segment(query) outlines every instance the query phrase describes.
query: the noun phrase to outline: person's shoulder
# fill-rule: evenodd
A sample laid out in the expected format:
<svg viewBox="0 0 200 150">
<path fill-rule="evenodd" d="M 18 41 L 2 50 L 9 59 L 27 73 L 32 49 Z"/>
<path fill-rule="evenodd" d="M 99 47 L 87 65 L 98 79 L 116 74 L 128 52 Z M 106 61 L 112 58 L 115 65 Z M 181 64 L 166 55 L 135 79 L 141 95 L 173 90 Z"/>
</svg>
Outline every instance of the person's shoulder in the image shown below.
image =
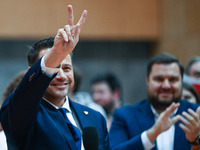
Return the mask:
<svg viewBox="0 0 200 150">
<path fill-rule="evenodd" d="M 180 103 L 180 107 L 188 108 L 195 109 L 200 106 L 200 104 L 196 104 L 189 102 L 185 100 L 181 100 Z"/>
<path fill-rule="evenodd" d="M 144 106 L 149 105 L 149 103 L 148 99 L 143 99 L 145 100 L 142 100 L 134 104 L 132 104 L 126 105 L 122 107 L 117 109 L 119 111 L 127 111 L 130 112 L 128 111 L 133 110 L 141 108 Z"/>
<path fill-rule="evenodd" d="M 78 108 L 84 111 L 92 114 L 93 115 L 98 115 L 99 117 L 99 115 L 103 116 L 100 112 L 88 107 L 88 106 L 83 105 L 79 103 L 72 101 L 70 102 L 73 103 L 73 106 Z"/>
</svg>

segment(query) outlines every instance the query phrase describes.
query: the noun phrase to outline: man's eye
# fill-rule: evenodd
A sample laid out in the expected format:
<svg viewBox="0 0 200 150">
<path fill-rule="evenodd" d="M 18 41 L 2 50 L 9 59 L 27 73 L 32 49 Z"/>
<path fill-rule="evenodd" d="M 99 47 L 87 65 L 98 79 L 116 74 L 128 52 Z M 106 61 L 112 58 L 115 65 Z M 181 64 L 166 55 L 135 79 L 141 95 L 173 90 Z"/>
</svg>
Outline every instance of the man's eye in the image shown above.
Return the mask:
<svg viewBox="0 0 200 150">
<path fill-rule="evenodd" d="M 70 67 L 67 67 L 63 68 L 63 70 L 71 70 L 71 68 Z"/>
<path fill-rule="evenodd" d="M 172 78 L 171 77 L 170 82 L 174 82 L 178 81 L 178 78 Z"/>
<path fill-rule="evenodd" d="M 188 95 L 187 95 L 183 97 L 185 98 L 183 99 L 190 99 L 192 97 Z"/>
<path fill-rule="evenodd" d="M 164 80 L 161 78 L 155 78 L 155 82 L 156 81 L 160 82 Z"/>
</svg>

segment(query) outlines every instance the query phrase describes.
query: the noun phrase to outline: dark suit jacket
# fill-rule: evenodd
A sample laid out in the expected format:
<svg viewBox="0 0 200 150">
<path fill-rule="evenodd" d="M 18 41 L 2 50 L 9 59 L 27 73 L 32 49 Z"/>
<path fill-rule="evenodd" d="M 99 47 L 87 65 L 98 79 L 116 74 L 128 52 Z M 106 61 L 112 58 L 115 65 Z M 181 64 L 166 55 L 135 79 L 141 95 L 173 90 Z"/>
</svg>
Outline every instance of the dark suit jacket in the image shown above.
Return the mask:
<svg viewBox="0 0 200 150">
<path fill-rule="evenodd" d="M 150 108 L 150 103 L 148 99 L 145 100 L 140 102 L 132 106 L 126 106 L 116 110 L 114 114 L 114 119 L 110 132 L 110 143 L 111 149 L 116 150 L 142 150 L 144 149 L 142 144 L 141 137 L 141 133 L 146 130 L 147 130 L 152 127 L 154 123 L 155 123 L 153 114 Z M 179 126 L 180 121 L 175 124 L 174 150 L 189 150 L 192 148 L 191 147 L 187 140 L 184 132 Z M 180 102 L 180 106 L 178 109 L 177 114 L 181 114 L 181 112 L 185 111 L 189 108 L 191 108 L 196 111 L 196 110 L 198 106 L 183 100 Z M 155 147 L 152 149 L 156 149 L 156 145 Z"/>
<path fill-rule="evenodd" d="M 9 149 L 30 150 L 77 150 L 75 143 L 68 127 L 61 113 L 50 104 L 42 99 L 42 95 L 43 96 L 49 84 L 53 78 L 49 78 L 41 72 L 40 64 L 41 60 L 38 60 L 35 65 L 31 67 L 15 91 L 7 98 L 2 106 L 1 111 L 1 122 L 6 135 Z M 106 122 L 104 117 L 100 113 L 89 108 L 69 100 L 70 105 L 76 114 L 79 122 L 82 129 L 87 126 L 95 126 L 98 130 L 100 141 L 99 149 L 104 150 L 109 149 L 109 138 L 106 126 Z M 83 112 L 88 111 L 87 115 Z"/>
</svg>

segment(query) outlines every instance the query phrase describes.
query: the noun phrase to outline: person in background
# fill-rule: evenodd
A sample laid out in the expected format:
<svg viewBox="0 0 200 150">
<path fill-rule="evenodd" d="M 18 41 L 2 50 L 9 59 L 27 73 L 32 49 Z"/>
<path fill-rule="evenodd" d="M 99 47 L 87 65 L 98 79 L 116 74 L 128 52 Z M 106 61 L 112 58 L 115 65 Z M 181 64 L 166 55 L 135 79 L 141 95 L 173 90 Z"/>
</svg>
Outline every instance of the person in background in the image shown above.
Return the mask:
<svg viewBox="0 0 200 150">
<path fill-rule="evenodd" d="M 74 84 L 73 88 L 69 91 L 68 95 L 70 99 L 85 106 L 89 107 L 95 110 L 100 112 L 105 118 L 106 119 L 107 119 L 106 116 L 107 118 L 105 111 L 102 106 L 98 104 L 93 101 L 91 95 L 87 92 L 79 92 L 80 85 L 82 80 L 83 76 L 81 71 L 77 66 L 73 65 L 74 79 Z"/>
<path fill-rule="evenodd" d="M 194 77 L 199 80 L 200 80 L 200 56 L 196 56 L 192 58 L 191 58 L 187 64 L 186 66 L 185 73 L 190 76 Z"/>
<path fill-rule="evenodd" d="M 199 119 L 200 113 L 200 108 L 198 105 L 181 100 L 182 88 L 182 83 L 184 68 L 181 62 L 174 56 L 168 53 L 160 53 L 155 56 L 149 60 L 147 67 L 146 81 L 147 87 L 148 98 L 139 102 L 134 105 L 130 106 L 125 106 L 120 109 L 116 109 L 114 114 L 114 118 L 110 132 L 110 144 L 112 150 L 119 150 L 123 149 L 130 150 L 136 149 L 141 150 L 173 150 L 191 150 L 191 148 L 196 149 L 200 149 L 200 123 Z"/>
<path fill-rule="evenodd" d="M 95 77 L 91 80 L 92 92 L 92 97 L 94 101 L 95 102 L 103 107 L 106 112 L 107 118 L 107 125 L 109 131 L 113 120 L 113 114 L 116 108 L 119 108 L 125 105 L 128 105 L 122 99 L 122 91 L 121 84 L 118 79 L 113 73 L 108 72 L 104 72 L 93 76 Z"/>
<path fill-rule="evenodd" d="M 2 101 L 3 99 L 3 103 L 8 96 L 10 94 L 17 88 L 18 84 L 19 84 L 26 73 L 28 71 L 25 70 L 23 71 L 21 71 L 18 75 L 14 77 L 12 81 L 9 83 L 5 90 L 3 94 L 3 98 Z"/>
<path fill-rule="evenodd" d="M 4 102 L 1 108 L 1 121 L 7 140 L 8 149 L 20 149 L 29 150 L 33 149 L 52 150 L 58 149 L 61 150 L 85 150 L 82 136 L 82 132 L 85 127 L 92 126 L 96 128 L 99 135 L 99 145 L 95 145 L 101 150 L 110 149 L 109 144 L 109 138 L 106 126 L 106 120 L 100 113 L 70 100 L 67 95 L 73 86 L 74 82 L 72 60 L 72 52 L 79 40 L 79 35 L 87 15 L 87 10 L 83 11 L 82 15 L 79 21 L 75 26 L 73 22 L 74 20 L 72 5 L 68 5 L 68 25 L 64 26 L 64 28 L 59 29 L 56 36 L 44 39 L 37 42 L 30 50 L 28 56 L 29 64 L 30 66 L 27 72 L 14 92 L 9 95 Z M 38 55 L 44 56 L 41 59 Z"/>
<path fill-rule="evenodd" d="M 200 103 L 200 99 L 198 94 L 194 87 L 190 84 L 183 82 L 183 88 L 182 95 L 182 99 L 184 99 L 192 103 L 198 103 L 199 104 Z"/>
<path fill-rule="evenodd" d="M 185 69 L 185 72 L 184 76 L 183 81 L 193 86 L 197 92 L 200 98 L 200 56 L 195 56 L 191 58 L 188 62 Z"/>
</svg>

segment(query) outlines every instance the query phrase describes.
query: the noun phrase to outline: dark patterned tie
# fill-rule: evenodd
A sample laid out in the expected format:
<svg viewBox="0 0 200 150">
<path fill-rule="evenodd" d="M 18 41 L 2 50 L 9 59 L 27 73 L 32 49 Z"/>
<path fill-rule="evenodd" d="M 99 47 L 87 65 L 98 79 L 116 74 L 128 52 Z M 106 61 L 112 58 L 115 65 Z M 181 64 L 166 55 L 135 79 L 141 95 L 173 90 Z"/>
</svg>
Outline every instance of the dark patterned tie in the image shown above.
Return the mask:
<svg viewBox="0 0 200 150">
<path fill-rule="evenodd" d="M 76 145 L 78 149 L 79 150 L 81 150 L 81 133 L 78 128 L 71 123 L 68 118 L 66 114 L 66 109 L 64 108 L 60 108 L 59 110 L 62 114 L 64 116 L 65 120 L 66 121 L 68 126 L 75 141 Z"/>
</svg>

